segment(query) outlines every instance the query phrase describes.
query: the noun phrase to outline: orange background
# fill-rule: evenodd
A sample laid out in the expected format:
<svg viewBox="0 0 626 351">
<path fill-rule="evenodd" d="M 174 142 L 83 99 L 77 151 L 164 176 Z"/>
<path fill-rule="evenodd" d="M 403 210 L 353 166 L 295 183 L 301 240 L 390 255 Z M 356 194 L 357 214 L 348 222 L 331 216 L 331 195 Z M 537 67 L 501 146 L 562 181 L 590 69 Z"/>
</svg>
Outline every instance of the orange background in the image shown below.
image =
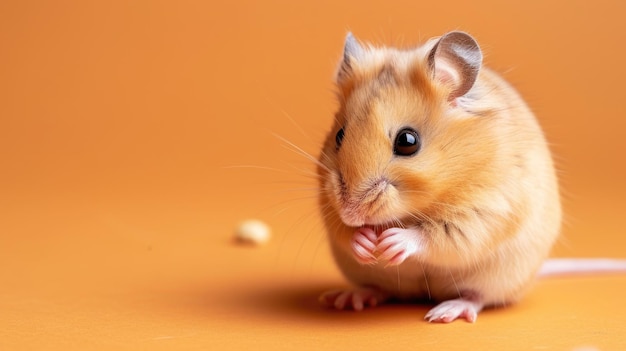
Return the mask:
<svg viewBox="0 0 626 351">
<path fill-rule="evenodd" d="M 514 307 L 481 313 L 476 324 L 430 325 L 421 320 L 428 306 L 387 306 L 359 313 L 337 313 L 317 307 L 316 295 L 325 289 L 346 285 L 332 263 L 316 208 L 312 163 L 288 148 L 276 135 L 289 140 L 315 156 L 336 108 L 331 81 L 347 29 L 360 39 L 380 44 L 412 44 L 457 28 L 471 32 L 483 46 L 487 64 L 499 71 L 521 91 L 537 114 L 551 142 L 560 169 L 567 220 L 555 256 L 626 257 L 624 227 L 626 188 L 624 83 L 626 79 L 626 5 L 619 1 L 451 1 L 447 2 L 391 1 L 267 1 L 202 2 L 198 1 L 3 1 L 0 6 L 0 350 L 65 349 L 316 349 L 573 349 L 587 345 L 603 350 L 626 350 L 626 309 L 622 291 L 626 290 L 626 276 L 555 278 L 539 282 L 527 298 Z M 261 248 L 240 247 L 231 241 L 236 222 L 252 216 L 267 221 L 275 231 L 271 243 Z"/>
</svg>

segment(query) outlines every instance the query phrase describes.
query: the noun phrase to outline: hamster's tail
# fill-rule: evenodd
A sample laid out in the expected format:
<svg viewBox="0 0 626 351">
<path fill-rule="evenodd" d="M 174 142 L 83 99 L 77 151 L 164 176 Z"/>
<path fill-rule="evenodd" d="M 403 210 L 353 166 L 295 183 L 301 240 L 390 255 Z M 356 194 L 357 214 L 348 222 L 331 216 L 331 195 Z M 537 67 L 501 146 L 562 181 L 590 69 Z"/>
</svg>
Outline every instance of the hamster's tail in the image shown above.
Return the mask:
<svg viewBox="0 0 626 351">
<path fill-rule="evenodd" d="M 569 276 L 592 275 L 615 273 L 621 273 L 626 274 L 626 259 L 593 259 L 571 258 L 560 258 L 556 259 L 550 259 L 546 260 L 540 269 L 537 276 L 541 278 L 545 277 L 562 276 Z"/>
</svg>

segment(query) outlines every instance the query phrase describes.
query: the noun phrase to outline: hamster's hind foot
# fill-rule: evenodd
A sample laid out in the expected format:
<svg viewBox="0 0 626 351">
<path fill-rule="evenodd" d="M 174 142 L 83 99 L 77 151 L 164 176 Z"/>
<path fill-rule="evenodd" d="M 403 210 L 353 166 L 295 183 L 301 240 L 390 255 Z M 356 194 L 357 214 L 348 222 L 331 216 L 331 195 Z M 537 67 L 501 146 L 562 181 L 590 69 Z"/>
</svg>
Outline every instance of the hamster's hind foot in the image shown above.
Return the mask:
<svg viewBox="0 0 626 351">
<path fill-rule="evenodd" d="M 475 322 L 478 314 L 482 309 L 484 305 L 481 298 L 474 295 L 467 295 L 466 297 L 462 297 L 455 299 L 442 302 L 428 312 L 424 318 L 427 322 L 449 323 L 459 318 L 463 318 L 467 321 L 471 323 Z"/>
<path fill-rule="evenodd" d="M 356 311 L 360 311 L 364 309 L 364 307 L 374 307 L 384 302 L 388 297 L 377 289 L 373 288 L 360 287 L 356 288 L 343 290 L 334 290 L 325 292 L 320 296 L 319 300 L 323 305 L 340 310 L 348 309 L 352 309 Z"/>
</svg>

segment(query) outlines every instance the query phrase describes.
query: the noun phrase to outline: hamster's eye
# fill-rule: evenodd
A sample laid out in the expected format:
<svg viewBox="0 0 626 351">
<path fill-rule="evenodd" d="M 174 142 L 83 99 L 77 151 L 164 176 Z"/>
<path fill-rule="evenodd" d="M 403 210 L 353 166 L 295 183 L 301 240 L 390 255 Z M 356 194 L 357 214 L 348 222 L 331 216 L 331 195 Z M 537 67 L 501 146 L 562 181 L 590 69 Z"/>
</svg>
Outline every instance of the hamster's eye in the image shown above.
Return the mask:
<svg viewBox="0 0 626 351">
<path fill-rule="evenodd" d="M 341 145 L 342 141 L 344 137 L 344 128 L 341 128 L 337 133 L 335 137 L 336 143 L 336 147 L 338 150 Z"/>
<path fill-rule="evenodd" d="M 393 151 L 395 155 L 404 156 L 411 156 L 415 154 L 419 151 L 420 147 L 420 139 L 418 133 L 414 130 L 409 128 L 405 128 L 400 131 L 397 135 L 394 144 L 394 149 Z"/>
</svg>

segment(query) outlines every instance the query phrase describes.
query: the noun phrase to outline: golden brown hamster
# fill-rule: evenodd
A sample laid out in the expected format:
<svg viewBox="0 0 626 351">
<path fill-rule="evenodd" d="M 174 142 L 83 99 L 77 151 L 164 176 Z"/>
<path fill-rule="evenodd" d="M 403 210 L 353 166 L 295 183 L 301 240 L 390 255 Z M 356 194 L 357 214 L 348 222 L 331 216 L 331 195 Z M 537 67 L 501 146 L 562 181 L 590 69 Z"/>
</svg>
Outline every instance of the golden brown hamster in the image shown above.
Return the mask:
<svg viewBox="0 0 626 351">
<path fill-rule="evenodd" d="M 559 234 L 561 223 L 561 207 L 555 167 L 544 135 L 535 117 L 517 92 L 497 74 L 482 65 L 482 53 L 476 41 L 467 33 L 454 31 L 412 49 L 401 49 L 363 45 L 348 33 L 336 80 L 340 106 L 319 158 L 320 205 L 335 261 L 344 275 L 357 287 L 351 290 L 329 291 L 320 297 L 321 301 L 338 309 L 351 308 L 358 310 L 381 303 L 388 299 L 427 299 L 439 302 L 425 317 L 428 321 L 450 322 L 460 317 L 472 322 L 483 307 L 507 305 L 519 299 L 530 286 Z"/>
</svg>

